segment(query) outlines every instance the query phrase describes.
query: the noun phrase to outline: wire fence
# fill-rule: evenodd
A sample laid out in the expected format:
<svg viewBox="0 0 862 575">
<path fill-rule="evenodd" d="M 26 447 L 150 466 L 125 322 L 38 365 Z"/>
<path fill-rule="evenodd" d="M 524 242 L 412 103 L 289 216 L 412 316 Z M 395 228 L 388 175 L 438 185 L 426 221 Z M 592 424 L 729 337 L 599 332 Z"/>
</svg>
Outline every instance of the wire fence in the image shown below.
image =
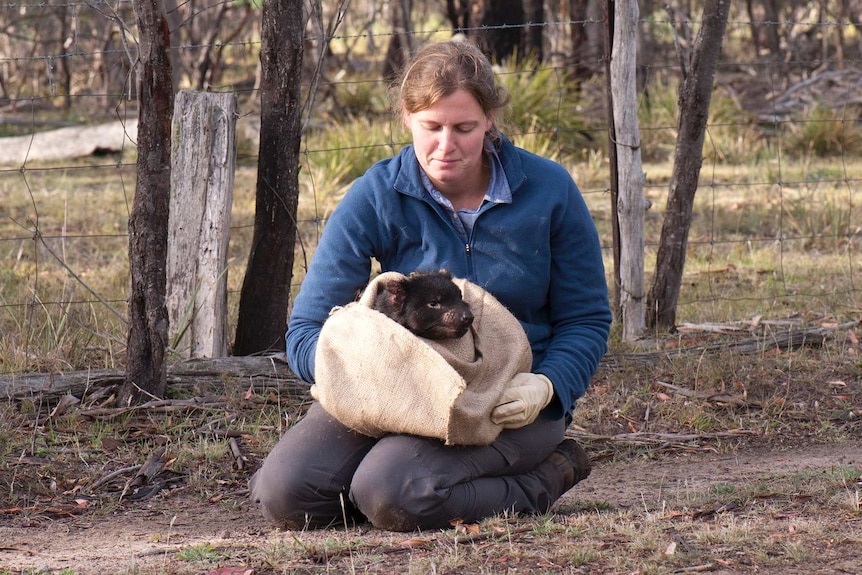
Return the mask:
<svg viewBox="0 0 862 575">
<path fill-rule="evenodd" d="M 815 11 L 801 1 L 779 15 L 732 12 L 714 90 L 678 317 L 685 322 L 748 320 L 756 316 L 842 318 L 859 316 L 862 155 L 862 48 L 858 12 L 846 8 Z M 128 270 L 127 225 L 135 181 L 134 11 L 129 0 L 57 3 L 7 3 L 0 5 L 0 343 L 0 372 L 122 361 Z M 392 153 L 404 140 L 386 105 L 380 58 L 393 37 L 410 38 L 410 43 L 475 31 L 442 23 L 446 16 L 424 7 L 412 17 L 427 24 L 407 35 L 380 29 L 387 5 L 371 3 L 338 16 L 336 6 L 310 24 L 306 43 L 310 75 L 324 42 L 330 51 L 308 110 L 295 289 L 327 216 L 350 181 L 375 159 Z M 526 66 L 502 65 L 500 77 L 511 76 L 514 106 L 533 122 L 503 122 L 514 142 L 554 157 L 571 168 L 593 212 L 611 266 L 611 210 L 608 184 L 604 25 L 601 3 L 591 2 L 581 18 L 557 17 L 541 23 L 495 26 L 499 30 L 515 29 L 521 37 L 537 26 L 542 31 L 542 58 Z M 240 101 L 240 140 L 230 244 L 229 307 L 235 309 L 253 226 L 259 96 L 256 79 L 260 12 L 250 4 L 230 2 L 168 3 L 177 87 L 235 91 Z M 647 272 L 657 248 L 677 129 L 676 90 L 688 64 L 699 23 L 672 9 L 642 13 L 639 53 L 639 114 L 647 198 L 653 203 L 646 220 Z M 551 121 L 529 112 L 530 106 L 552 109 Z M 113 126 L 106 132 L 81 132 L 81 125 Z M 544 70 L 541 85 L 529 82 Z"/>
</svg>

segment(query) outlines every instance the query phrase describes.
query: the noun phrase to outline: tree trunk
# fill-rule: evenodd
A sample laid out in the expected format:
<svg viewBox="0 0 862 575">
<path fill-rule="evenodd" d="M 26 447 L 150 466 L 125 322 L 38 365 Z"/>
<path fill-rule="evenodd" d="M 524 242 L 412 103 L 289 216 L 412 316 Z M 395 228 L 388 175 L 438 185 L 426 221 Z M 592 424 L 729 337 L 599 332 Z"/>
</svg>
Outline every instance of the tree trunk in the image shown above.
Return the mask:
<svg viewBox="0 0 862 575">
<path fill-rule="evenodd" d="M 605 40 L 605 73 L 607 100 L 609 179 L 611 204 L 613 255 L 613 274 L 614 284 L 611 293 L 612 298 L 611 302 L 613 314 L 617 321 L 621 320 L 619 287 L 620 283 L 620 235 L 618 211 L 619 186 L 618 181 L 619 167 L 615 143 L 616 137 L 613 111 L 614 107 L 613 86 L 611 82 L 611 71 L 610 66 L 615 24 L 614 19 L 615 11 L 614 0 L 607 0 L 605 4 L 604 32 Z"/>
<path fill-rule="evenodd" d="M 588 57 L 590 49 L 586 23 L 588 19 L 588 2 L 584 0 L 569 0 L 569 16 L 570 22 L 569 29 L 571 40 L 571 61 L 572 77 L 577 80 L 579 85 L 581 81 L 590 78 L 593 72 L 588 64 Z M 606 3 L 606 10 L 613 12 L 613 0 Z M 609 52 L 611 44 L 608 43 L 607 48 Z M 612 22 L 606 25 L 614 26 Z M 612 41 L 612 37 L 607 40 Z"/>
<path fill-rule="evenodd" d="M 390 4 L 392 32 L 384 60 L 382 75 L 387 81 L 392 81 L 399 75 L 404 65 L 409 59 L 414 51 L 412 19 L 412 0 L 396 0 Z"/>
<path fill-rule="evenodd" d="M 544 62 L 543 37 L 543 27 L 539 24 L 546 21 L 544 11 L 544 0 L 524 0 L 524 8 L 527 22 L 535 24 L 525 28 L 522 38 L 523 55 L 535 57 L 538 62 Z"/>
<path fill-rule="evenodd" d="M 619 302 L 624 341 L 631 341 L 643 336 L 645 317 L 644 244 L 644 215 L 646 204 L 643 194 L 644 178 L 642 167 L 637 112 L 637 56 L 638 6 L 636 0 L 616 0 L 615 5 L 614 30 L 610 65 L 615 136 L 612 143 L 616 150 L 618 189 L 616 209 L 619 226 L 620 247 Z"/>
<path fill-rule="evenodd" d="M 473 9 L 480 13 L 478 20 L 478 27 L 471 30 L 470 37 L 478 46 L 496 62 L 502 62 L 514 54 L 522 57 L 521 31 L 524 20 L 524 9 L 523 0 L 477 0 L 477 7 Z"/>
<path fill-rule="evenodd" d="M 139 53 L 137 87 L 139 113 L 138 132 L 137 183 L 129 225 L 130 288 L 126 378 L 118 400 L 124 405 L 166 395 L 166 351 L 168 327 L 168 318 L 165 300 L 166 292 L 166 265 L 171 165 L 171 125 L 173 110 L 171 68 L 168 54 L 170 43 L 168 26 L 161 0 L 136 0 L 134 4 L 139 34 Z"/>
<path fill-rule="evenodd" d="M 703 146 L 713 82 L 721 50 L 731 2 L 724 0 L 707 0 L 703 10 L 703 22 L 696 38 L 688 71 L 680 88 L 678 133 L 674 156 L 674 164 L 665 214 L 661 232 L 654 280 L 647 299 L 647 323 L 649 327 L 671 328 L 675 325 L 678 300 L 692 215 L 692 208 L 703 159 Z"/>
<path fill-rule="evenodd" d="M 294 258 L 298 197 L 299 151 L 301 139 L 301 82 L 304 20 L 302 0 L 265 0 L 263 6 L 261 56 L 261 122 L 255 220 L 252 244 L 240 298 L 238 323 L 234 345 L 234 355 L 248 355 L 272 349 L 283 350 Z"/>
</svg>

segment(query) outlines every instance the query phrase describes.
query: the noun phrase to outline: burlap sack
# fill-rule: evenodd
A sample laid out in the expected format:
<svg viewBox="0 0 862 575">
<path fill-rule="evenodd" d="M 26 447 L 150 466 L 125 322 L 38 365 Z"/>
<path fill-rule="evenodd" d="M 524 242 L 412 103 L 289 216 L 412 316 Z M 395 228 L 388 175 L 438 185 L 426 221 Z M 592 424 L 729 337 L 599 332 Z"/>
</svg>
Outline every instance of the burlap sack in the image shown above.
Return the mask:
<svg viewBox="0 0 862 575">
<path fill-rule="evenodd" d="M 401 274 L 389 272 L 375 278 L 366 289 L 360 301 L 335 309 L 323 326 L 316 349 L 315 380 L 310 392 L 331 415 L 347 426 L 369 436 L 379 437 L 387 433 L 404 433 L 442 439 L 449 445 L 486 445 L 494 440 L 502 428 L 491 422 L 489 415 L 507 384 L 516 373 L 530 371 L 532 359 L 529 343 L 519 322 L 506 308 L 485 290 L 463 279 L 454 279 L 474 315 L 473 328 L 460 339 L 435 341 L 419 338 L 397 323 L 370 307 L 381 282 Z"/>
</svg>

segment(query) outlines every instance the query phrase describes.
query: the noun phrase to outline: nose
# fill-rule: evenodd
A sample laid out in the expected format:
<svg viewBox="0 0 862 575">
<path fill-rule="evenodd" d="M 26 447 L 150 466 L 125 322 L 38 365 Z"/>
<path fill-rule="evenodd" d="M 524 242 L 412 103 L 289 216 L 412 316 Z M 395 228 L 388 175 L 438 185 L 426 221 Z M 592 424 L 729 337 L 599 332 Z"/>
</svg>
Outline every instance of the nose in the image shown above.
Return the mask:
<svg viewBox="0 0 862 575">
<path fill-rule="evenodd" d="M 446 127 L 441 130 L 438 142 L 438 148 L 444 152 L 453 150 L 455 147 L 455 136 L 454 131 L 451 127 Z"/>
</svg>

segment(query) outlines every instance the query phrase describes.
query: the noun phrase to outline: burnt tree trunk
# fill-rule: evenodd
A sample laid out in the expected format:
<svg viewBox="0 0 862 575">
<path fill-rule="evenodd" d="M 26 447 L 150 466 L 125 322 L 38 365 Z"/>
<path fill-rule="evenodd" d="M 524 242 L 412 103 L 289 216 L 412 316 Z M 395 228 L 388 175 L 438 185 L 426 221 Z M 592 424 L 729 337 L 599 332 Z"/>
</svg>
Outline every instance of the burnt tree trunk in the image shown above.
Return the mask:
<svg viewBox="0 0 862 575">
<path fill-rule="evenodd" d="M 543 28 L 540 24 L 545 22 L 544 7 L 544 0 L 524 0 L 524 10 L 527 22 L 532 24 L 524 29 L 522 37 L 523 55 L 528 56 L 535 57 L 538 62 L 544 62 L 543 35 Z"/>
<path fill-rule="evenodd" d="M 139 52 L 137 80 L 137 92 L 139 112 L 137 141 L 138 145 L 136 190 L 129 222 L 130 285 L 126 377 L 119 399 L 122 404 L 136 403 L 151 396 L 164 397 L 166 389 L 166 352 L 168 325 L 166 302 L 166 268 L 171 162 L 171 126 L 173 111 L 173 99 L 171 69 L 168 51 L 170 46 L 169 31 L 162 0 L 135 0 L 134 6 L 139 34 Z"/>
<path fill-rule="evenodd" d="M 392 32 L 384 60 L 382 75 L 388 81 L 394 80 L 400 73 L 404 65 L 411 57 L 414 51 L 414 47 L 412 19 L 412 0 L 398 0 L 390 4 Z"/>
<path fill-rule="evenodd" d="M 729 0 L 706 0 L 703 11 L 703 21 L 694 44 L 691 60 L 680 87 L 678 133 L 675 147 L 673 168 L 657 257 L 656 270 L 651 289 L 647 297 L 647 327 L 671 328 L 675 325 L 678 300 L 685 260 L 693 203 L 703 159 L 703 146 L 714 77 L 717 67 L 729 14 L 730 4 Z"/>
<path fill-rule="evenodd" d="M 468 29 L 471 25 L 471 4 L 470 0 L 446 0 L 446 7 L 447 17 L 455 33 L 461 33 L 466 34 Z"/>
<path fill-rule="evenodd" d="M 478 27 L 471 30 L 468 36 L 487 54 L 496 62 L 502 62 L 514 54 L 518 56 L 523 56 L 523 47 L 521 41 L 521 35 L 525 17 L 523 0 L 478 0 L 474 9 L 478 14 Z"/>
<path fill-rule="evenodd" d="M 263 5 L 261 51 L 261 123 L 255 218 L 253 239 L 240 297 L 238 322 L 233 350 L 235 355 L 248 355 L 272 349 L 283 350 L 294 258 L 298 196 L 299 151 L 301 138 L 301 82 L 304 20 L 302 0 L 265 0 Z"/>
<path fill-rule="evenodd" d="M 581 81 L 588 79 L 593 75 L 593 71 L 588 62 L 588 56 L 590 52 L 589 38 L 587 33 L 586 24 L 588 17 L 588 11 L 589 3 L 585 0 L 569 0 L 569 18 L 570 22 L 569 29 L 572 47 L 571 56 L 571 64 L 572 76 L 580 86 Z M 611 19 L 614 8 L 613 0 L 605 3 L 605 10 Z M 605 27 L 614 25 L 606 22 Z M 608 43 L 607 51 L 610 51 L 610 43 Z M 610 37 L 607 42 L 613 42 Z"/>
</svg>

